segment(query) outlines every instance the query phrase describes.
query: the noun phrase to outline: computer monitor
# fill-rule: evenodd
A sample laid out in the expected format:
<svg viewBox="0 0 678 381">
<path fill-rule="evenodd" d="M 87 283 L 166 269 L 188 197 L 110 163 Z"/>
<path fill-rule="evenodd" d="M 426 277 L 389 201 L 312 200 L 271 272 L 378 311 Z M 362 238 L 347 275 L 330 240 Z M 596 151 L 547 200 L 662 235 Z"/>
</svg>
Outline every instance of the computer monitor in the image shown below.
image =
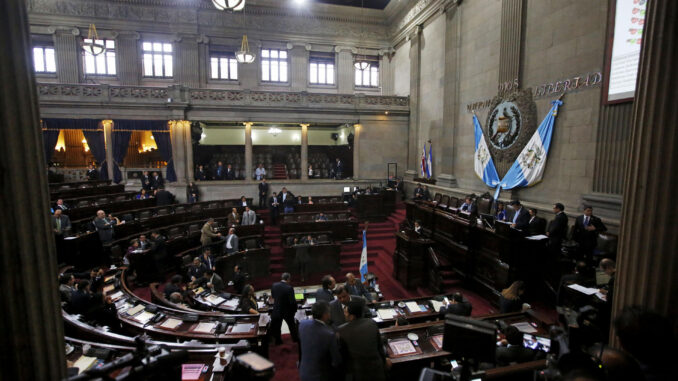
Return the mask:
<svg viewBox="0 0 678 381">
<path fill-rule="evenodd" d="M 495 216 L 490 214 L 480 214 L 480 217 L 483 221 L 483 223 L 490 227 L 494 228 L 495 222 Z"/>
<path fill-rule="evenodd" d="M 454 358 L 462 357 L 475 360 L 476 364 L 480 362 L 488 362 L 493 363 L 495 358 L 496 342 L 496 328 L 495 324 L 483 321 L 455 315 L 447 314 L 445 320 L 445 327 L 443 339 L 443 350 L 450 352 Z"/>
<path fill-rule="evenodd" d="M 299 301 L 304 300 L 304 294 L 302 293 L 295 293 L 294 296 L 295 296 L 295 300 Z"/>
<path fill-rule="evenodd" d="M 343 192 L 346 193 L 350 193 L 351 191 L 351 190 L 350 186 L 346 186 L 348 187 L 343 187 Z"/>
</svg>

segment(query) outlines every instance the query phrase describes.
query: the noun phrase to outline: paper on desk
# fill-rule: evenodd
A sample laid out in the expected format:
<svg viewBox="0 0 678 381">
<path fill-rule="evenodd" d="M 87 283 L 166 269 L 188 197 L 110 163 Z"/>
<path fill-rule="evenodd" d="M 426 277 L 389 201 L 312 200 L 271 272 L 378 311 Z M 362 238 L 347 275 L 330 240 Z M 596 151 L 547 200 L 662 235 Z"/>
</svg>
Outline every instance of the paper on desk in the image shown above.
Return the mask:
<svg viewBox="0 0 678 381">
<path fill-rule="evenodd" d="M 176 319 L 172 318 L 167 318 L 161 325 L 160 323 L 160 327 L 170 329 L 174 329 L 176 328 L 183 323 L 181 320 Z"/>
<path fill-rule="evenodd" d="M 77 236 L 68 236 L 70 237 L 65 237 L 64 240 L 72 240 L 78 238 Z"/>
<path fill-rule="evenodd" d="M 397 340 L 389 341 L 388 344 L 394 354 L 395 355 L 408 354 L 412 353 L 416 353 L 416 350 L 413 345 L 411 341 L 407 339 Z"/>
<path fill-rule="evenodd" d="M 93 366 L 97 359 L 96 357 L 91 357 L 82 355 L 73 365 L 73 367 L 78 368 L 78 374 L 79 374 L 87 370 L 91 367 Z"/>
<path fill-rule="evenodd" d="M 114 302 L 118 300 L 123 297 L 123 293 L 122 291 L 118 291 L 110 295 L 112 301 Z"/>
<path fill-rule="evenodd" d="M 410 312 L 411 313 L 420 312 L 421 310 L 416 302 L 406 302 L 406 306 Z"/>
<path fill-rule="evenodd" d="M 379 323 L 383 322 L 383 319 L 382 319 L 378 317 L 374 317 L 371 319 L 377 323 Z"/>
<path fill-rule="evenodd" d="M 230 333 L 234 334 L 237 333 L 247 333 L 253 328 L 253 324 L 249 323 L 239 323 L 234 326 L 233 327 Z"/>
<path fill-rule="evenodd" d="M 134 316 L 135 315 L 143 310 L 144 310 L 145 306 L 141 304 L 140 304 L 136 306 L 127 310 L 127 314 L 130 316 Z"/>
<path fill-rule="evenodd" d="M 216 324 L 217 323 L 209 322 L 202 322 L 204 323 L 199 323 L 193 330 L 194 332 L 203 333 L 211 333 L 214 328 L 215 328 Z"/>
<path fill-rule="evenodd" d="M 441 307 L 443 306 L 443 303 L 439 301 L 433 300 L 430 301 L 432 306 L 435 311 L 435 312 L 439 312 Z"/>
<path fill-rule="evenodd" d="M 595 296 L 599 298 L 599 299 L 603 301 L 607 301 L 607 295 L 602 293 L 598 291 L 595 294 Z"/>
<path fill-rule="evenodd" d="M 215 306 L 217 306 L 225 301 L 225 299 L 213 294 L 212 295 L 208 295 L 205 299 L 207 302 Z"/>
<path fill-rule="evenodd" d="M 239 302 L 238 298 L 234 298 L 227 300 L 223 305 L 223 306 L 228 308 L 237 309 Z"/>
<path fill-rule="evenodd" d="M 269 314 L 260 314 L 258 324 L 260 327 L 265 326 L 269 323 L 271 319 Z"/>
<path fill-rule="evenodd" d="M 527 236 L 526 239 L 533 240 L 539 240 L 548 239 L 548 236 L 541 234 L 539 235 L 537 235 Z"/>
<path fill-rule="evenodd" d="M 145 324 L 149 322 L 154 316 L 154 314 L 146 311 L 143 312 L 135 316 L 134 315 L 134 319 L 143 324 Z"/>
<path fill-rule="evenodd" d="M 511 325 L 515 327 L 521 332 L 526 333 L 536 333 L 537 331 L 530 323 L 526 322 L 521 322 L 517 323 Z"/>
<path fill-rule="evenodd" d="M 266 307 L 266 303 L 261 301 L 258 301 L 257 304 L 258 309 L 264 309 Z"/>
<path fill-rule="evenodd" d="M 578 284 L 570 284 L 572 285 L 568 285 L 568 287 L 575 290 L 585 294 L 588 295 L 592 295 L 597 293 L 599 289 L 595 288 L 589 288 L 582 286 Z"/>
<path fill-rule="evenodd" d="M 391 319 L 392 319 L 397 315 L 394 309 L 390 308 L 386 308 L 388 309 L 378 309 L 377 311 L 378 317 L 384 320 Z"/>
</svg>

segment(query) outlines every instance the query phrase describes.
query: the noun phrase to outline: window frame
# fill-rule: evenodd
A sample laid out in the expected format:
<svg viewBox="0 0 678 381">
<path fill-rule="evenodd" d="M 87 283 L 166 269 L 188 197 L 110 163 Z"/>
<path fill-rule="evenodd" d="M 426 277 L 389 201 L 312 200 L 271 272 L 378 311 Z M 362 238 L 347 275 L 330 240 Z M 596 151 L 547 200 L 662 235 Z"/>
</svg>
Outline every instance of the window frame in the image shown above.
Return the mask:
<svg viewBox="0 0 678 381">
<path fill-rule="evenodd" d="M 336 55 L 329 53 L 314 52 L 309 55 L 308 66 L 308 85 L 312 87 L 316 87 L 333 88 L 337 86 L 337 80 L 338 76 L 337 69 Z M 326 65 L 331 64 L 333 68 L 332 71 L 332 83 L 327 83 L 327 66 L 325 69 L 325 82 L 312 82 L 311 78 L 312 68 L 313 63 L 317 65 L 324 64 Z M 320 72 L 320 68 L 316 68 L 318 75 Z"/>
<path fill-rule="evenodd" d="M 141 73 L 142 78 L 152 80 L 171 80 L 175 78 L 175 72 L 176 66 L 174 61 L 175 57 L 175 47 L 172 42 L 168 42 L 158 39 L 149 39 L 140 41 Z M 145 57 L 147 53 L 151 55 L 151 69 L 154 75 L 146 75 Z M 162 57 L 162 76 L 158 75 L 155 75 L 156 60 L 156 56 Z M 166 58 L 167 56 L 171 57 L 172 66 L 171 70 L 172 72 L 170 76 L 165 75 L 166 71 Z M 150 51 L 146 51 L 143 45 L 147 43 L 150 43 L 153 49 Z M 155 44 L 161 44 L 162 48 L 162 51 L 155 51 Z M 169 45 L 171 49 L 170 53 L 165 51 L 165 45 Z"/>
<path fill-rule="evenodd" d="M 54 44 L 44 41 L 33 41 L 31 46 L 32 66 L 33 71 L 36 75 L 43 76 L 55 77 L 57 75 L 58 67 L 57 68 L 56 50 Z M 54 65 L 54 71 L 49 71 L 45 70 L 41 71 L 36 70 L 35 51 L 36 48 L 42 49 L 43 67 L 47 67 L 45 59 L 45 49 L 50 49 L 53 51 Z"/>
<path fill-rule="evenodd" d="M 208 76 L 207 80 L 211 82 L 228 82 L 237 83 L 239 80 L 240 68 L 234 52 L 225 50 L 209 50 L 208 53 L 207 67 Z M 221 78 L 221 67 L 222 69 L 221 60 L 225 58 L 230 61 L 231 59 L 235 61 L 236 69 L 236 78 L 231 78 L 231 63 L 229 62 L 227 66 L 228 74 L 228 78 Z M 219 58 L 218 67 L 219 72 L 216 78 L 212 77 L 212 58 Z"/>
<path fill-rule="evenodd" d="M 287 49 L 279 48 L 264 48 L 262 47 L 259 52 L 259 58 L 260 62 L 259 67 L 259 75 L 260 83 L 266 85 L 289 85 L 291 82 L 290 78 L 291 64 L 289 51 Z M 278 80 L 272 80 L 272 67 L 271 62 L 277 62 L 278 66 Z M 280 68 L 280 62 L 285 62 L 286 71 L 285 72 L 286 80 L 284 81 L 279 80 L 283 71 Z M 264 61 L 268 61 L 268 79 L 264 79 Z M 278 56 L 275 58 L 270 57 L 272 51 L 276 51 Z M 263 51 L 269 51 L 269 57 L 264 57 Z M 285 59 L 279 57 L 281 52 L 285 52 Z"/>
<path fill-rule="evenodd" d="M 87 66 L 86 61 L 88 53 L 81 48 L 82 76 L 86 78 L 96 77 L 107 78 L 117 78 L 118 74 L 118 66 L 117 41 L 113 38 L 100 38 L 97 40 L 103 41 L 107 51 L 101 54 L 107 55 L 105 60 L 104 60 L 106 68 L 106 74 L 96 72 L 97 67 L 96 60 L 98 56 L 94 56 L 95 73 L 87 73 Z M 113 46 L 112 51 L 114 55 L 113 60 L 115 67 L 115 74 L 109 74 L 108 65 L 108 56 L 107 56 L 110 51 L 106 43 L 108 41 L 113 41 Z M 82 42 L 84 45 L 84 41 L 88 38 L 82 38 Z"/>
<path fill-rule="evenodd" d="M 364 58 L 370 62 L 370 67 L 366 70 L 370 71 L 370 85 L 365 85 L 361 79 L 361 84 L 357 84 L 356 77 L 358 71 L 362 72 L 361 76 L 364 80 L 364 70 L 357 69 L 354 65 L 354 70 L 353 83 L 355 88 L 362 89 L 374 90 L 380 88 L 381 84 L 380 60 L 376 57 L 368 57 Z M 372 85 L 372 68 L 377 67 L 376 76 L 377 85 Z"/>
</svg>

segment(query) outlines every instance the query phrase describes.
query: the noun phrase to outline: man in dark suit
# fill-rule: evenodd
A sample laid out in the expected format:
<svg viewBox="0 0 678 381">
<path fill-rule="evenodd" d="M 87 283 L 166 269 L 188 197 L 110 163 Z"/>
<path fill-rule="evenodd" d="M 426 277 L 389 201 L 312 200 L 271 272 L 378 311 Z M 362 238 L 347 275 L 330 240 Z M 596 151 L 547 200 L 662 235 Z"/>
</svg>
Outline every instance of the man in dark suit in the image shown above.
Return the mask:
<svg viewBox="0 0 678 381">
<path fill-rule="evenodd" d="M 549 248 L 553 253 L 557 253 L 560 249 L 561 244 L 567 233 L 568 221 L 567 215 L 564 212 L 564 205 L 560 203 L 555 203 L 553 209 L 554 214 L 555 212 L 555 218 L 551 221 L 550 225 L 546 234 L 549 238 Z"/>
<path fill-rule="evenodd" d="M 452 300 L 447 304 L 440 308 L 439 313 L 442 319 L 447 314 L 452 314 L 462 316 L 471 317 L 472 307 L 471 303 L 466 300 L 464 300 L 463 295 L 459 292 L 457 292 L 452 295 Z"/>
<path fill-rule="evenodd" d="M 149 171 L 143 171 L 142 174 L 140 181 L 141 180 L 142 189 L 149 191 L 152 189 L 152 182 L 151 177 L 148 172 Z"/>
<path fill-rule="evenodd" d="M 64 203 L 63 199 L 58 199 L 54 208 L 54 210 L 60 209 L 62 212 L 65 212 L 70 208 Z"/>
<path fill-rule="evenodd" d="M 99 173 L 96 169 L 93 164 L 89 164 L 88 167 L 86 174 L 87 179 L 90 181 L 95 181 L 99 179 Z"/>
<path fill-rule="evenodd" d="M 335 291 L 336 297 L 338 298 L 330 302 L 330 324 L 335 330 L 346 322 L 346 317 L 344 311 L 349 302 L 353 301 L 362 304 L 363 316 L 371 316 L 368 308 L 367 307 L 366 300 L 360 296 L 350 295 L 343 285 L 337 285 Z"/>
<path fill-rule="evenodd" d="M 546 220 L 537 216 L 537 210 L 534 208 L 530 208 L 529 211 L 530 218 L 527 229 L 527 233 L 530 235 L 537 235 L 544 234 L 546 225 Z"/>
<path fill-rule="evenodd" d="M 335 379 L 336 371 L 341 361 L 337 339 L 334 332 L 328 325 L 330 318 L 330 311 L 328 302 L 324 301 L 317 301 L 311 308 L 313 318 L 301 321 L 299 325 L 300 352 L 299 371 L 299 376 L 301 381 L 323 381 Z"/>
<path fill-rule="evenodd" d="M 271 322 L 271 335 L 275 340 L 275 344 L 282 344 L 281 333 L 281 327 L 283 319 L 287 324 L 293 341 L 297 343 L 298 339 L 296 324 L 294 318 L 297 308 L 293 287 L 289 283 L 291 274 L 286 272 L 282 274 L 281 281 L 273 284 L 271 290 L 271 296 L 273 299 L 273 308 Z"/>
<path fill-rule="evenodd" d="M 336 286 L 336 281 L 331 275 L 327 275 L 322 278 L 321 285 L 322 285 L 321 289 L 317 290 L 316 295 L 316 301 L 326 301 L 328 304 L 334 300 L 334 294 L 333 290 L 334 290 Z"/>
<path fill-rule="evenodd" d="M 283 187 L 282 190 L 278 196 L 278 202 L 283 208 L 283 213 L 290 213 L 294 212 L 295 197 L 292 192 L 288 192 L 286 187 Z"/>
<path fill-rule="evenodd" d="M 335 173 L 335 178 L 337 179 L 341 179 L 343 175 L 343 162 L 338 158 L 336 158 Z"/>
<path fill-rule="evenodd" d="M 416 189 L 415 187 L 413 198 L 416 200 L 422 200 L 424 195 L 424 190 L 421 184 L 422 183 L 418 183 Z"/>
<path fill-rule="evenodd" d="M 151 180 L 151 189 L 160 189 L 164 188 L 164 181 L 162 177 L 160 176 L 158 172 L 153 172 L 153 176 Z"/>
<path fill-rule="evenodd" d="M 347 323 L 338 329 L 342 357 L 345 361 L 346 365 L 346 370 L 353 381 L 386 381 L 386 369 L 390 367 L 390 362 L 386 357 L 377 324 L 371 319 L 363 317 L 361 304 L 356 301 L 350 301 L 347 307 Z"/>
<path fill-rule="evenodd" d="M 274 225 L 276 224 L 277 218 L 280 212 L 280 206 L 278 198 L 276 192 L 273 192 L 272 196 L 269 199 L 269 210 L 270 214 L 271 224 Z"/>
<path fill-rule="evenodd" d="M 529 213 L 523 208 L 519 200 L 514 200 L 511 204 L 515 212 L 512 221 L 511 227 L 521 230 L 527 229 L 529 225 Z"/>
<path fill-rule="evenodd" d="M 242 273 L 239 265 L 235 265 L 234 268 L 233 281 L 233 286 L 235 290 L 235 293 L 240 294 L 242 294 L 243 289 L 247 280 L 247 277 Z"/>
<path fill-rule="evenodd" d="M 269 190 L 269 186 L 264 177 L 259 184 L 258 186 L 259 202 L 259 207 L 263 209 L 266 205 L 266 200 Z"/>
<path fill-rule="evenodd" d="M 196 181 L 203 181 L 207 180 L 207 173 L 204 168 L 203 165 L 199 165 L 197 170 L 196 171 L 194 176 Z"/>
<path fill-rule="evenodd" d="M 170 205 L 174 203 L 174 195 L 169 192 L 162 187 L 161 187 L 156 191 L 155 195 L 156 201 L 156 205 L 159 206 Z"/>
<path fill-rule="evenodd" d="M 224 291 L 225 285 L 221 277 L 212 271 L 214 270 L 207 268 L 203 273 L 203 277 L 199 278 L 195 283 L 196 286 L 205 287 L 209 289 L 213 292 L 218 293 Z"/>
<path fill-rule="evenodd" d="M 572 239 L 576 241 L 579 245 L 579 251 L 581 255 L 590 261 L 597 244 L 598 234 L 608 231 L 601 219 L 592 215 L 592 206 L 584 206 L 584 214 L 576 218 L 572 234 Z"/>
<path fill-rule="evenodd" d="M 535 356 L 535 352 L 531 349 L 523 346 L 523 334 L 515 326 L 509 325 L 504 331 L 506 339 L 506 346 L 497 346 L 495 359 L 497 366 L 506 366 L 511 364 L 527 362 L 533 360 Z"/>
<path fill-rule="evenodd" d="M 55 234 L 59 238 L 63 238 L 63 236 L 69 234 L 71 229 L 71 223 L 69 218 L 67 215 L 63 214 L 61 209 L 56 209 L 52 218 L 52 228 Z"/>
<path fill-rule="evenodd" d="M 363 284 L 351 273 L 346 273 L 346 281 L 344 286 L 350 295 L 360 296 L 373 303 L 377 300 L 371 300 L 371 296 Z"/>
<path fill-rule="evenodd" d="M 226 170 L 223 166 L 223 162 L 219 161 L 214 171 L 214 175 L 213 176 L 214 180 L 225 180 Z"/>
<path fill-rule="evenodd" d="M 225 175 L 225 179 L 228 180 L 234 180 L 236 176 L 235 177 L 235 172 L 233 169 L 231 164 L 228 164 L 226 170 Z"/>
</svg>

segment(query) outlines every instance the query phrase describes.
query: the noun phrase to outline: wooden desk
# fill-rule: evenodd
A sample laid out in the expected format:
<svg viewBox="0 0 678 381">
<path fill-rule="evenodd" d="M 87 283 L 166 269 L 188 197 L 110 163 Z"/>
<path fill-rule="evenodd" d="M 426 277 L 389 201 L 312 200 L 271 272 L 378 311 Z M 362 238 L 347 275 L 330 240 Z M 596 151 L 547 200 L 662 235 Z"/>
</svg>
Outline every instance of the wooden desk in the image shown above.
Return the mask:
<svg viewBox="0 0 678 381">
<path fill-rule="evenodd" d="M 392 213 L 395 209 L 396 191 L 386 189 L 374 194 L 359 194 L 357 197 L 356 209 L 358 216 L 361 220 L 380 220 L 385 218 Z"/>
<path fill-rule="evenodd" d="M 113 185 L 103 184 L 98 184 L 97 186 L 89 187 L 82 187 L 66 189 L 61 189 L 53 191 L 50 191 L 50 200 L 55 201 L 59 199 L 63 199 L 87 196 L 103 195 L 108 194 L 124 192 L 124 184 L 117 184 Z"/>
<path fill-rule="evenodd" d="M 295 212 L 308 213 L 330 212 L 333 211 L 345 211 L 348 207 L 347 203 L 342 202 L 330 203 L 319 203 L 314 200 L 314 204 L 295 204 Z"/>
</svg>

